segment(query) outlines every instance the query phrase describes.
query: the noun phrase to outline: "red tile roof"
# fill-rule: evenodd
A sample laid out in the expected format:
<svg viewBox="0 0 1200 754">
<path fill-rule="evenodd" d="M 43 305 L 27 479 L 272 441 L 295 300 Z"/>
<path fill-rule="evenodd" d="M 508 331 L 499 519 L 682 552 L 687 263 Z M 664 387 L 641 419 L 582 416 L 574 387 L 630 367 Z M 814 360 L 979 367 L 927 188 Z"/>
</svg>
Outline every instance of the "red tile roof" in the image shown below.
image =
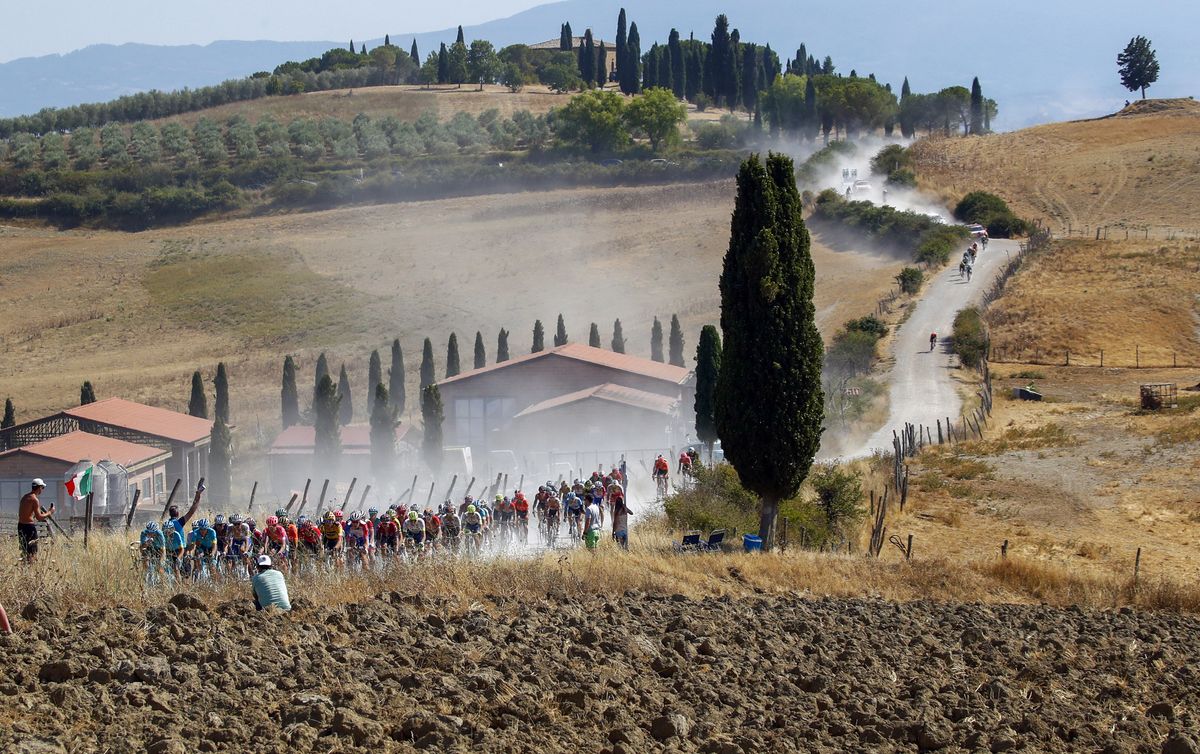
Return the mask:
<svg viewBox="0 0 1200 754">
<path fill-rule="evenodd" d="M 24 453 L 72 464 L 85 459 L 95 462 L 109 460 L 127 467 L 135 466 L 153 459 L 165 459 L 172 455 L 170 451 L 79 431 L 74 431 L 57 437 L 0 453 L 0 458 L 20 453 Z"/>
<path fill-rule="evenodd" d="M 212 421 L 169 410 L 145 405 L 119 398 L 109 398 L 64 411 L 65 415 L 81 420 L 86 420 L 143 433 L 151 436 L 182 443 L 195 443 L 210 436 Z"/>
<path fill-rule="evenodd" d="M 507 361 L 482 368 L 461 373 L 457 376 L 441 381 L 440 385 L 450 384 L 477 376 L 536 360 L 551 357 L 558 357 L 571 359 L 664 381 L 674 384 L 683 384 L 691 374 L 687 369 L 639 357 L 575 343 L 568 344 L 536 353 L 521 356 Z"/>
<path fill-rule="evenodd" d="M 677 402 L 674 398 L 609 383 L 604 384 L 546 400 L 532 405 L 517 414 L 514 418 L 520 418 L 588 399 L 596 399 L 664 414 L 671 414 Z"/>
<path fill-rule="evenodd" d="M 268 452 L 269 455 L 312 455 L 315 447 L 315 428 L 311 426 L 294 425 L 282 431 L 276 438 Z M 348 455 L 366 454 L 370 452 L 370 424 L 351 424 L 341 427 L 340 436 L 342 453 Z M 409 431 L 409 425 L 402 425 L 396 428 L 396 438 L 398 442 L 402 441 Z"/>
</svg>

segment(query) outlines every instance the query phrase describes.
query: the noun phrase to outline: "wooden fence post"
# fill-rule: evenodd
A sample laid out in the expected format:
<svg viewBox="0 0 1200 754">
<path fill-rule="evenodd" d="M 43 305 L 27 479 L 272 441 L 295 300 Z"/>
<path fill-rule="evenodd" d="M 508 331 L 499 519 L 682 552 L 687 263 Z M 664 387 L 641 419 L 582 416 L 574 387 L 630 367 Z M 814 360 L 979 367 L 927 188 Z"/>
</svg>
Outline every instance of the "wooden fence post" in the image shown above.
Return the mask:
<svg viewBox="0 0 1200 754">
<path fill-rule="evenodd" d="M 248 506 L 248 514 L 252 512 L 253 508 L 254 501 L 256 494 L 258 482 L 256 480 L 253 484 Z"/>
<path fill-rule="evenodd" d="M 181 484 L 182 480 L 177 478 L 168 497 L 167 501 L 160 517 L 160 522 L 164 521 Z"/>
<path fill-rule="evenodd" d="M 1140 368 L 1140 344 L 1135 345 L 1135 368 Z"/>
<path fill-rule="evenodd" d="M 89 492 L 86 499 L 85 510 L 84 533 L 84 542 L 85 550 L 88 548 L 89 536 L 92 526 L 93 514 L 93 497 L 94 493 Z"/>
<path fill-rule="evenodd" d="M 1140 562 L 1142 550 L 1139 546 L 1136 551 L 1134 574 L 1133 580 L 1135 587 L 1138 583 L 1140 574 Z"/>
<path fill-rule="evenodd" d="M 1007 539 L 1005 539 L 1002 544 L 1001 549 L 1001 555 L 1002 559 L 1006 559 L 1007 555 L 1008 545 L 1009 543 Z"/>
<path fill-rule="evenodd" d="M 128 512 L 125 529 L 126 533 L 130 530 L 133 518 L 140 498 L 141 490 L 140 486 L 135 487 L 134 495 Z"/>
</svg>

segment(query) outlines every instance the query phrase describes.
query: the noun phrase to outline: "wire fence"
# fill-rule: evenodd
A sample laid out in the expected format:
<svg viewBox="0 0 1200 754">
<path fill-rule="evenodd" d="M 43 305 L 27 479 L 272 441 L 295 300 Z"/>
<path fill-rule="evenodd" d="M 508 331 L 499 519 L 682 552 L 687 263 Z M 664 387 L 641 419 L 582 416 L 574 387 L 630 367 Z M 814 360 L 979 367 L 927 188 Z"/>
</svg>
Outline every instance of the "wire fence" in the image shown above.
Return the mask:
<svg viewBox="0 0 1200 754">
<path fill-rule="evenodd" d="M 1168 241 L 1183 240 L 1191 241 L 1200 240 L 1200 229 L 1160 225 L 1097 225 L 1085 224 L 1080 226 L 1068 222 L 1055 231 L 1055 237 L 1072 238 L 1082 238 L 1096 240 L 1164 240 Z"/>
<path fill-rule="evenodd" d="M 1049 349 L 1037 347 L 1016 347 L 991 345 L 988 352 L 990 362 L 1000 364 L 1024 364 L 1048 366 L 1149 369 L 1178 368 L 1196 369 L 1200 367 L 1188 354 L 1182 360 L 1177 351 L 1160 348 L 1143 348 L 1137 345 L 1132 349 Z"/>
</svg>

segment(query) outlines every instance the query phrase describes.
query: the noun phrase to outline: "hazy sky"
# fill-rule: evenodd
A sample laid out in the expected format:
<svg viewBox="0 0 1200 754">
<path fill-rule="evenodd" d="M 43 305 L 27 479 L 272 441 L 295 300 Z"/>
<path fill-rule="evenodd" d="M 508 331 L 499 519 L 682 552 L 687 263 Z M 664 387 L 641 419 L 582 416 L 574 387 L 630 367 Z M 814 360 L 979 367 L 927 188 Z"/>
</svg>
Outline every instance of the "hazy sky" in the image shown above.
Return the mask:
<svg viewBox="0 0 1200 754">
<path fill-rule="evenodd" d="M 501 18 L 540 4 L 546 0 L 437 0 L 433 2 L 385 2 L 378 0 L 228 0 L 56 0 L 52 2 L 6 2 L 0 29 L 0 62 L 22 57 L 67 52 L 96 43 L 204 44 L 223 39 L 265 39 L 285 41 L 372 39 L 391 33 L 427 31 Z"/>
</svg>

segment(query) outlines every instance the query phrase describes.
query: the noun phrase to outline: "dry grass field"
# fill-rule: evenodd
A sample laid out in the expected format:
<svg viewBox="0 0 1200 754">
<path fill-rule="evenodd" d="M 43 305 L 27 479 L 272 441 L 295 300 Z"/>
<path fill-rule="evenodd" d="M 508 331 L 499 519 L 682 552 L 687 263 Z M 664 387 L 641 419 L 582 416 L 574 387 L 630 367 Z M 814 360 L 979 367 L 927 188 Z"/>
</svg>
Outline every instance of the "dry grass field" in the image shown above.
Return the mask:
<svg viewBox="0 0 1200 754">
<path fill-rule="evenodd" d="M 233 413 L 243 451 L 269 441 L 278 425 L 278 380 L 283 355 L 297 355 L 303 385 L 320 350 L 328 351 L 334 370 L 343 360 L 349 369 L 357 413 L 364 418 L 368 353 L 400 337 L 414 387 L 423 337 L 431 337 L 440 366 L 450 331 L 456 331 L 467 359 L 476 330 L 482 331 L 491 358 L 500 326 L 509 329 L 512 353 L 527 351 L 535 318 L 551 327 L 561 311 L 573 338 L 585 339 L 590 321 L 597 322 L 607 344 L 614 318 L 621 317 L 631 353 L 648 355 L 651 318 L 679 313 L 690 354 L 702 324 L 717 321 L 717 280 L 727 241 L 734 184 L 722 183 L 622 189 L 593 189 L 500 195 L 224 221 L 132 234 L 16 228 L 0 228 L 0 302 L 13 316 L 0 321 L 0 345 L 8 356 L 0 367 L 0 395 L 13 397 L 20 421 L 76 402 L 81 381 L 92 380 L 100 396 L 116 395 L 177 409 L 185 407 L 191 371 L 201 368 L 209 377 L 221 359 L 231 371 Z M 817 301 L 822 328 L 828 335 L 847 318 L 862 316 L 891 285 L 901 260 L 826 248 L 817 243 L 813 248 L 818 272 Z"/>
<path fill-rule="evenodd" d="M 1045 221 L 1055 231 L 1069 227 L 1076 233 L 1085 228 L 1093 234 L 1097 226 L 1110 226 L 1109 239 L 1124 238 L 1123 228 L 1140 229 L 1150 226 L 1152 237 L 1167 238 L 1174 228 L 1200 233 L 1196 212 L 1200 204 L 1200 103 L 1190 100 L 1153 100 L 1137 102 L 1113 116 L 1101 119 L 1044 125 L 1019 131 L 981 137 L 938 139 L 919 142 L 914 151 L 922 185 L 955 199 L 972 190 L 983 189 L 1001 195 L 1020 216 Z"/>
</svg>

